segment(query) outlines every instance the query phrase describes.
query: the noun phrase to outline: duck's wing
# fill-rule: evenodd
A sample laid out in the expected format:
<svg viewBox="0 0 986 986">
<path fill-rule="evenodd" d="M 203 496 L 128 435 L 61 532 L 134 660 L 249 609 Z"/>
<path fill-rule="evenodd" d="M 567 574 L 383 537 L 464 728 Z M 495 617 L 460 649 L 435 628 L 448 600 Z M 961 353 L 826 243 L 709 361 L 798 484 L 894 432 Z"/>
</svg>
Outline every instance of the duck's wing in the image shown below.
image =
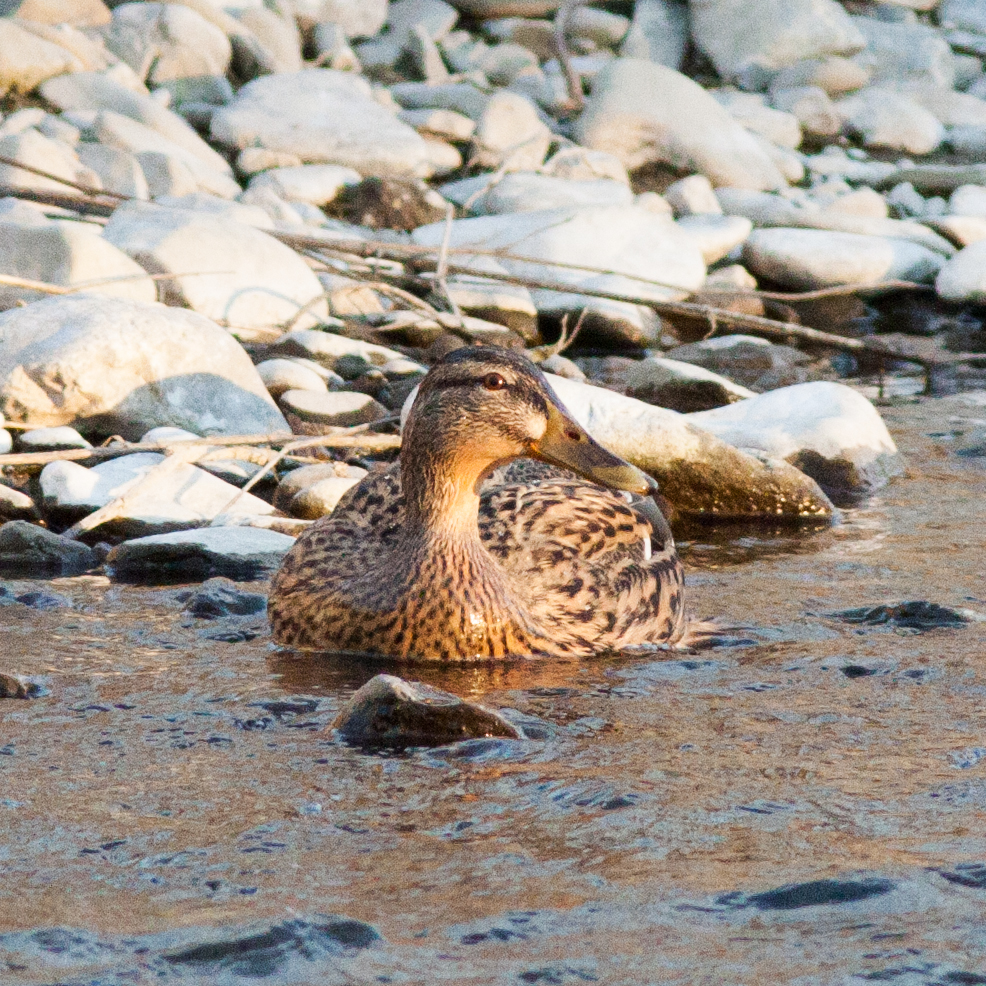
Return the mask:
<svg viewBox="0 0 986 986">
<path fill-rule="evenodd" d="M 632 506 L 619 494 L 579 479 L 549 479 L 487 487 L 481 496 L 480 531 L 485 546 L 510 575 L 526 606 L 539 622 L 561 634 L 573 634 L 597 649 L 616 648 L 645 643 L 673 642 L 680 634 L 683 620 L 682 571 L 670 532 L 656 511 Z"/>
</svg>

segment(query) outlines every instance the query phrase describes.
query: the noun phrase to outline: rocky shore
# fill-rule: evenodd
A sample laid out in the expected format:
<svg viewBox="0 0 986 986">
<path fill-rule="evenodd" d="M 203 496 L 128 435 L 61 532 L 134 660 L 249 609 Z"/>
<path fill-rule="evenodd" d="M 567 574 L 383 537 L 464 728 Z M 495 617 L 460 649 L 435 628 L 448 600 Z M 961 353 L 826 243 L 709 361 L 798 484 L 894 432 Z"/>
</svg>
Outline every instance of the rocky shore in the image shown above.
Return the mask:
<svg viewBox="0 0 986 986">
<path fill-rule="evenodd" d="M 702 520 L 825 520 L 870 495 L 904 467 L 870 396 L 899 393 L 982 382 L 982 323 L 976 307 L 986 295 L 986 16 L 974 0 L 794 0 L 752 6 L 732 0 L 641 0 L 600 4 L 522 0 L 183 0 L 179 3 L 25 0 L 0 28 L 0 469 L 0 567 L 70 573 L 103 566 L 113 578 L 264 578 L 306 525 L 330 512 L 347 488 L 397 454 L 401 411 L 430 363 L 455 346 L 486 343 L 527 349 L 575 416 L 603 443 L 655 476 L 677 516 Z"/>
</svg>

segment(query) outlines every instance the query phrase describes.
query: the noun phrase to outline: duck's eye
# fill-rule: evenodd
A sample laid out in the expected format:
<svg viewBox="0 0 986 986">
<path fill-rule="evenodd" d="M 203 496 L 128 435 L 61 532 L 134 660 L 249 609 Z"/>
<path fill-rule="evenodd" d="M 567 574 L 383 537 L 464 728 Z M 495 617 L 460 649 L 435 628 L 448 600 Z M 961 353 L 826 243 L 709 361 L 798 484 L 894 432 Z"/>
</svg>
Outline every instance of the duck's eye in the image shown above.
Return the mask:
<svg viewBox="0 0 986 986">
<path fill-rule="evenodd" d="M 486 375 L 483 379 L 483 385 L 485 389 L 492 391 L 500 390 L 506 387 L 506 380 L 500 373 L 493 372 Z"/>
</svg>

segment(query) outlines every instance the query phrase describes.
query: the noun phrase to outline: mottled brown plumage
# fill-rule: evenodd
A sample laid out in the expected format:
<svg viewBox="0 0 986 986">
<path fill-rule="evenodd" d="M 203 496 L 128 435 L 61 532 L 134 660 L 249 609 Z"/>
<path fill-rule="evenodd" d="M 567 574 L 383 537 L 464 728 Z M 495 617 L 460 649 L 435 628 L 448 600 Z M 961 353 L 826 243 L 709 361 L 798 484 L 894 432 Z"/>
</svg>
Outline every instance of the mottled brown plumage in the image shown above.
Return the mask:
<svg viewBox="0 0 986 986">
<path fill-rule="evenodd" d="M 317 522 L 297 540 L 273 582 L 269 613 L 277 642 L 307 649 L 380 655 L 405 660 L 457 661 L 530 656 L 586 656 L 612 649 L 676 641 L 683 633 L 682 571 L 669 529 L 651 499 L 635 501 L 580 477 L 572 470 L 612 486 L 644 494 L 653 481 L 600 447 L 567 415 L 538 369 L 521 355 L 491 348 L 456 350 L 435 366 L 424 380 L 405 428 L 400 464 L 387 472 L 369 475 L 340 502 L 331 516 Z"/>
</svg>

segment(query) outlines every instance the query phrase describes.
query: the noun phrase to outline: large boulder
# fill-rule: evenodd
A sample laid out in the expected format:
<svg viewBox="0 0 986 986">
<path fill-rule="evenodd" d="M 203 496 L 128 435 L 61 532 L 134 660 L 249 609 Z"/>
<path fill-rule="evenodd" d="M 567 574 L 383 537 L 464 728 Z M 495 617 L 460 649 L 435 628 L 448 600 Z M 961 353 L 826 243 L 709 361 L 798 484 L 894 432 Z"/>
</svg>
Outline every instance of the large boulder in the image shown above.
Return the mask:
<svg viewBox="0 0 986 986">
<path fill-rule="evenodd" d="M 676 70 L 644 60 L 621 58 L 611 61 L 595 78 L 591 97 L 576 125 L 576 137 L 584 146 L 614 153 L 631 170 L 652 163 L 665 163 L 682 170 L 705 174 L 714 185 L 760 190 L 776 190 L 788 184 L 764 146 L 701 86 Z"/>
<path fill-rule="evenodd" d="M 429 147 L 424 138 L 373 99 L 370 84 L 359 76 L 327 69 L 312 69 L 258 78 L 241 89 L 232 103 L 213 114 L 211 125 L 212 139 L 234 148 L 258 147 L 295 154 L 305 163 L 338 164 L 353 168 L 365 176 L 431 176 L 433 169 Z"/>
<path fill-rule="evenodd" d="M 171 304 L 184 305 L 234 329 L 265 329 L 278 326 L 293 318 L 302 306 L 322 295 L 322 287 L 313 271 L 296 252 L 255 227 L 194 211 L 133 202 L 118 206 L 105 229 L 105 238 L 152 273 L 166 273 L 176 275 L 162 283 L 165 297 Z M 302 325 L 309 325 L 328 312 L 324 300 L 316 303 Z"/>
<path fill-rule="evenodd" d="M 36 426 L 74 424 L 100 434 L 117 434 L 134 441 L 152 427 L 167 425 L 184 428 L 197 434 L 247 434 L 288 432 L 287 424 L 267 392 L 247 354 L 233 337 L 203 315 L 158 304 L 82 294 L 47 299 L 0 314 L 0 410 L 11 420 Z"/>
</svg>

